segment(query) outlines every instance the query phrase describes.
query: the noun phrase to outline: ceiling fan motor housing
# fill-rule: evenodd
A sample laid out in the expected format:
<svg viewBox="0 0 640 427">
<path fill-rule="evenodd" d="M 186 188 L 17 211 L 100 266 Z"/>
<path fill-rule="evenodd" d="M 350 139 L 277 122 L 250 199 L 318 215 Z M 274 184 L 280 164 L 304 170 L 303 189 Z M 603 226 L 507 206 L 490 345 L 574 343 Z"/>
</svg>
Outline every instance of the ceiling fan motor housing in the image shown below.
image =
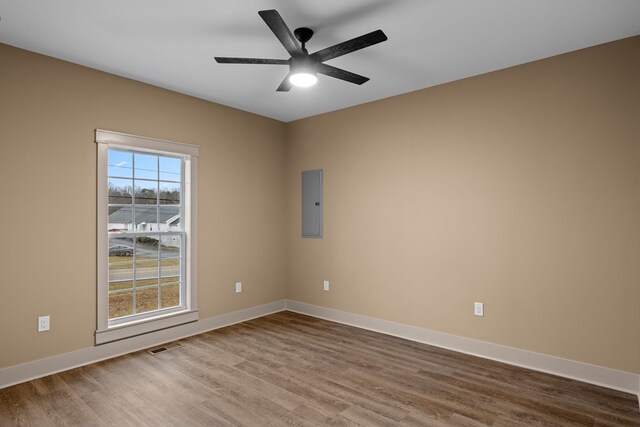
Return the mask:
<svg viewBox="0 0 640 427">
<path fill-rule="evenodd" d="M 312 57 L 307 55 L 308 56 L 297 56 L 291 57 L 289 61 L 290 65 L 290 69 L 291 73 L 300 73 L 304 72 L 312 74 L 317 74 L 318 61 Z"/>
</svg>

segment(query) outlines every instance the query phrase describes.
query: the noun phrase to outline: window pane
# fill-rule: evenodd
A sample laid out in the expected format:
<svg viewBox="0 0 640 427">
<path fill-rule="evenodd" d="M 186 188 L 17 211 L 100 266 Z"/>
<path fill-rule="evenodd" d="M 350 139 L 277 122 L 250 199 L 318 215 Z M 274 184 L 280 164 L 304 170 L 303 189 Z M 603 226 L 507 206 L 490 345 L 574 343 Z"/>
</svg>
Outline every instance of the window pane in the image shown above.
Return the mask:
<svg viewBox="0 0 640 427">
<path fill-rule="evenodd" d="M 132 158 L 133 154 L 129 152 L 110 149 L 108 151 L 108 175 L 111 177 L 121 177 L 132 178 Z"/>
<path fill-rule="evenodd" d="M 169 205 L 180 205 L 181 196 L 180 191 L 181 187 L 180 183 L 174 183 L 170 182 L 160 181 L 159 185 L 160 191 L 160 204 Z"/>
<path fill-rule="evenodd" d="M 176 282 L 180 281 L 181 267 L 181 259 L 167 259 L 160 261 L 160 265 L 161 283 Z"/>
<path fill-rule="evenodd" d="M 109 263 L 122 262 L 132 262 L 133 260 L 134 249 L 133 238 L 117 235 L 109 235 Z"/>
<path fill-rule="evenodd" d="M 131 206 L 109 206 L 108 211 L 108 232 L 124 232 L 133 230 L 132 224 L 133 216 L 133 211 Z"/>
<path fill-rule="evenodd" d="M 178 276 L 172 276 L 170 277 L 166 277 L 160 278 L 160 285 L 163 286 L 171 285 L 176 284 L 181 284 L 179 283 L 180 277 Z"/>
<path fill-rule="evenodd" d="M 172 285 L 161 286 L 161 308 L 167 308 L 181 305 L 180 304 L 180 284 L 170 284 Z"/>
<path fill-rule="evenodd" d="M 125 316 L 133 314 L 133 291 L 127 291 L 129 292 L 111 293 L 109 295 L 109 319 Z"/>
<path fill-rule="evenodd" d="M 155 286 L 157 287 L 159 283 L 157 276 L 156 278 L 144 279 L 136 280 L 135 284 L 137 289 L 143 288 L 151 286 Z"/>
<path fill-rule="evenodd" d="M 140 280 L 148 278 L 157 278 L 158 274 L 158 259 L 143 259 L 135 263 L 136 275 L 137 279 Z"/>
<path fill-rule="evenodd" d="M 135 153 L 135 158 L 134 156 L 135 164 L 134 177 L 137 179 L 143 179 L 158 180 L 158 156 L 149 154 Z"/>
<path fill-rule="evenodd" d="M 157 261 L 152 262 L 150 261 L 146 261 L 136 265 L 135 271 L 136 287 L 146 286 L 154 284 L 158 285 L 158 268 Z"/>
<path fill-rule="evenodd" d="M 136 290 L 136 313 L 142 313 L 157 310 L 158 308 L 158 287 L 153 288 L 141 289 Z"/>
<path fill-rule="evenodd" d="M 119 280 L 117 281 L 110 281 L 109 284 L 109 291 L 126 290 L 124 289 L 131 290 L 133 287 L 133 280 Z M 132 274 L 132 269 L 130 272 L 131 276 Z"/>
<path fill-rule="evenodd" d="M 161 156 L 159 160 L 160 164 L 160 180 L 175 181 L 181 181 L 181 159 L 177 158 L 167 157 L 163 157 Z"/>
<path fill-rule="evenodd" d="M 157 286 L 159 274 L 158 253 L 159 235 L 150 235 L 146 236 L 140 236 L 136 238 L 136 259 L 135 270 L 136 288 L 138 288 L 153 285 Z"/>
<path fill-rule="evenodd" d="M 139 236 L 136 239 L 136 244 L 135 248 L 136 260 L 138 262 L 145 260 L 154 259 L 158 259 L 159 243 L 160 235 L 154 234 L 149 234 L 151 235 Z"/>
<path fill-rule="evenodd" d="M 160 231 L 181 231 L 182 227 L 180 219 L 180 206 L 176 205 L 161 205 L 159 208 L 159 220 L 160 222 L 159 227 Z M 163 238 L 163 245 L 171 243 L 166 243 Z"/>
<path fill-rule="evenodd" d="M 125 263 L 121 264 L 109 264 L 109 280 L 110 290 L 121 289 L 128 287 L 132 287 L 133 284 L 121 287 L 115 285 L 120 282 L 129 281 L 133 279 L 133 263 Z M 110 287 L 113 283 L 115 287 Z"/>
<path fill-rule="evenodd" d="M 132 204 L 132 199 L 133 181 L 130 179 L 126 179 L 108 178 L 109 204 Z"/>
<path fill-rule="evenodd" d="M 158 181 L 135 180 L 135 204 L 156 205 L 158 202 L 157 198 L 158 194 Z"/>
<path fill-rule="evenodd" d="M 158 210 L 157 206 L 141 205 L 134 205 L 135 227 L 134 231 L 138 232 L 143 231 L 159 231 L 158 229 L 157 220 Z"/>
<path fill-rule="evenodd" d="M 181 250 L 180 252 L 181 244 L 181 235 L 162 235 L 161 238 L 161 248 L 160 252 L 162 258 L 176 258 L 181 256 Z"/>
</svg>

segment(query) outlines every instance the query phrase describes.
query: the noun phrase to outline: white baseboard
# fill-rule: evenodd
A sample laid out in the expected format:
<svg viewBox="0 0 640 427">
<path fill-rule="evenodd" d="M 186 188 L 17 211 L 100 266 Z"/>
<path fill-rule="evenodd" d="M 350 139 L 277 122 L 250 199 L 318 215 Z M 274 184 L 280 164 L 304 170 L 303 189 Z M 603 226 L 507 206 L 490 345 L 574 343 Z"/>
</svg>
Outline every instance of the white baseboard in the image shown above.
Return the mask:
<svg viewBox="0 0 640 427">
<path fill-rule="evenodd" d="M 284 310 L 286 301 L 281 300 L 275 302 L 208 318 L 166 329 L 122 340 L 82 349 L 42 359 L 0 369 L 0 389 L 13 385 L 74 368 L 151 347 L 168 342 L 238 323 Z"/>
<path fill-rule="evenodd" d="M 305 303 L 287 299 L 286 304 L 287 310 L 394 336 L 505 363 L 548 373 L 589 383 L 637 395 L 640 401 L 640 375 L 604 367 L 496 344 L 435 331 L 422 328 Z"/>
<path fill-rule="evenodd" d="M 287 310 L 427 344 L 527 368 L 606 387 L 637 395 L 640 403 L 640 375 L 576 361 L 472 339 L 380 319 L 290 300 L 282 300 L 271 303 L 216 316 L 171 328 L 119 341 L 104 344 L 0 369 L 0 389 L 13 385 L 81 366 L 140 350 L 281 311 Z"/>
</svg>

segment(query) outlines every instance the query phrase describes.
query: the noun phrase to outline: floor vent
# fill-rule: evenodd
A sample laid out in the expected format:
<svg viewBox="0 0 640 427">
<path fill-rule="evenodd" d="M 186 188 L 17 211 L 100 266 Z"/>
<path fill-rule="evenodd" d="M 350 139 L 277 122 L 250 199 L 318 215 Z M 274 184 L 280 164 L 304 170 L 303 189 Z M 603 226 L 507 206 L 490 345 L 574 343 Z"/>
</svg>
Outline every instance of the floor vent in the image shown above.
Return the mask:
<svg viewBox="0 0 640 427">
<path fill-rule="evenodd" d="M 166 344 L 162 346 L 157 347 L 147 350 L 147 352 L 153 355 L 155 355 L 177 348 L 181 347 L 183 346 L 179 343 L 169 343 L 171 344 Z"/>
</svg>

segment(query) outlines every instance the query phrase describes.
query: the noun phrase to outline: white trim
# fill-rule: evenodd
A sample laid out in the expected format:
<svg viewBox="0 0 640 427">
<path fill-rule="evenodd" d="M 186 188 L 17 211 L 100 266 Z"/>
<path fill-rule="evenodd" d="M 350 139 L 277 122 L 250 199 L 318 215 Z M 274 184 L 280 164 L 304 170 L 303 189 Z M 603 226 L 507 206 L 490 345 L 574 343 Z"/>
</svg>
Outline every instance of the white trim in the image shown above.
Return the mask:
<svg viewBox="0 0 640 427">
<path fill-rule="evenodd" d="M 194 156 L 184 161 L 185 167 L 185 178 L 184 188 L 189 190 L 184 193 L 185 202 L 184 205 L 185 210 L 184 214 L 185 218 L 181 219 L 184 223 L 187 238 L 185 259 L 188 260 L 186 267 L 186 281 L 189 285 L 187 288 L 186 298 L 188 307 L 192 309 L 197 309 L 197 291 L 198 287 L 197 278 L 197 263 L 198 259 L 197 254 L 197 236 L 198 232 L 197 228 L 198 218 L 197 214 L 198 210 L 198 184 L 198 157 Z"/>
<path fill-rule="evenodd" d="M 199 157 L 199 147 L 195 145 L 157 139 L 141 136 L 99 129 L 95 129 L 95 142 L 99 144 L 113 144 L 126 147 L 145 150 L 162 151 L 169 153 L 180 154 Z"/>
<path fill-rule="evenodd" d="M 111 327 L 105 330 L 98 330 L 95 334 L 95 341 L 96 345 L 102 345 L 109 342 L 168 328 L 182 324 L 193 322 L 198 320 L 198 310 L 188 311 L 172 312 L 164 316 L 156 316 Z"/>
<path fill-rule="evenodd" d="M 97 144 L 97 225 L 96 230 L 97 246 L 96 250 L 97 254 L 97 260 L 108 260 L 108 234 L 105 229 L 108 222 L 108 188 L 105 184 L 108 180 L 108 145 L 104 144 Z M 99 291 L 99 280 L 108 281 L 108 262 L 97 262 L 96 291 L 97 289 L 97 308 L 96 331 L 108 330 L 108 293 Z M 104 230 L 100 229 L 100 225 L 104 225 Z"/>
<path fill-rule="evenodd" d="M 482 341 L 366 316 L 291 300 L 286 300 L 286 306 L 287 310 L 390 335 L 406 339 L 510 364 L 585 382 L 633 394 L 637 394 L 640 400 L 640 375 L 586 363 Z"/>
<path fill-rule="evenodd" d="M 97 346 L 93 346 L 47 358 L 8 367 L 0 369 L 0 389 L 13 385 L 74 368 L 158 345 L 164 343 L 177 340 L 234 324 L 246 321 L 284 310 L 286 301 L 281 300 L 270 303 L 204 319 L 194 322 L 150 333 Z"/>
<path fill-rule="evenodd" d="M 109 342 L 195 321 L 198 317 L 197 302 L 197 237 L 197 161 L 199 150 L 198 146 L 97 129 L 95 135 L 98 156 L 97 175 L 97 313 L 95 340 L 96 346 Z M 112 147 L 179 156 L 182 160 L 181 183 L 181 192 L 183 199 L 181 205 L 181 224 L 186 238 L 182 240 L 184 255 L 180 276 L 184 279 L 181 291 L 181 306 L 165 314 L 152 312 L 131 316 L 133 320 L 120 325 L 113 321 L 109 321 L 108 304 L 108 234 L 107 230 L 108 216 L 108 192 L 106 184 L 108 176 L 108 150 Z"/>
</svg>

